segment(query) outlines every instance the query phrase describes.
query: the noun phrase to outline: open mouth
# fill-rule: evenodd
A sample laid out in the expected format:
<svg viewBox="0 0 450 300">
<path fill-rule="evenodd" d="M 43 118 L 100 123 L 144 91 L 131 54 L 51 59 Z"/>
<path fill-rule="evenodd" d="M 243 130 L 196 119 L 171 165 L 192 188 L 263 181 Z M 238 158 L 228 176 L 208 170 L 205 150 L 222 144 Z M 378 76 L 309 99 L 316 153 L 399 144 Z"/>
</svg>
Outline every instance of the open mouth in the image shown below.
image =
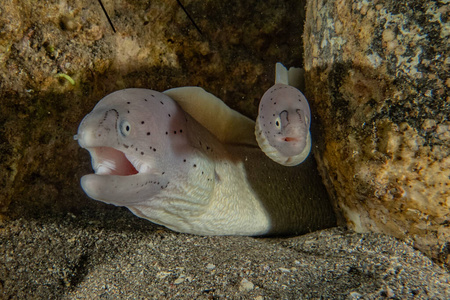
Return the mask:
<svg viewBox="0 0 450 300">
<path fill-rule="evenodd" d="M 147 164 L 132 156 L 126 154 L 116 149 L 109 147 L 93 147 L 87 149 L 90 153 L 92 160 L 92 166 L 94 170 L 96 175 L 109 175 L 128 176 L 143 173 L 148 173 L 150 170 L 150 166 Z"/>
<path fill-rule="evenodd" d="M 286 142 L 297 142 L 299 139 L 295 137 L 285 137 L 284 140 Z"/>
</svg>

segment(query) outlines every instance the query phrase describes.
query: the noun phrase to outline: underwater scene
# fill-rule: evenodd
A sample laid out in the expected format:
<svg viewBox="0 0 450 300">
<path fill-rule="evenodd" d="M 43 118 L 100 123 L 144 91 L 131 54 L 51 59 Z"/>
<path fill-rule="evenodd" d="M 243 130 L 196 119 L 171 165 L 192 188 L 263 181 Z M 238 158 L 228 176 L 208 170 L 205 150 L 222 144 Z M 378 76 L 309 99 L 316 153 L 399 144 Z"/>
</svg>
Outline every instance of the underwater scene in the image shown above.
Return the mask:
<svg viewBox="0 0 450 300">
<path fill-rule="evenodd" d="M 450 83 L 449 70 L 450 3 L 445 0 L 408 1 L 380 0 L 229 1 L 31 0 L 0 3 L 0 186 L 0 299 L 74 299 L 79 298 L 136 299 L 319 299 L 450 298 Z"/>
</svg>

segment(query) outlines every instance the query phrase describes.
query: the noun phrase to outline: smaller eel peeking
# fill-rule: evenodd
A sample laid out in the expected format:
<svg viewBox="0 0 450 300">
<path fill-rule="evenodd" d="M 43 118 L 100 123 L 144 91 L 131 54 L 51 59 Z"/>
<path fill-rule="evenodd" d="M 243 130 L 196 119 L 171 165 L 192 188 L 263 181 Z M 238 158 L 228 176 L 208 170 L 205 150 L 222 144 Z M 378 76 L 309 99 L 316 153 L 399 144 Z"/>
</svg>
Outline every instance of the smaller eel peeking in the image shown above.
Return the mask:
<svg viewBox="0 0 450 300">
<path fill-rule="evenodd" d="M 270 158 L 281 165 L 290 166 L 294 166 L 300 164 L 308 157 L 311 147 L 310 124 L 311 117 L 309 105 L 306 98 L 297 88 L 300 88 L 303 82 L 302 70 L 298 68 L 290 68 L 289 71 L 280 63 L 276 63 L 276 76 L 275 85 L 265 92 L 259 104 L 259 114 L 256 121 L 255 133 L 258 144 L 264 153 Z"/>
</svg>

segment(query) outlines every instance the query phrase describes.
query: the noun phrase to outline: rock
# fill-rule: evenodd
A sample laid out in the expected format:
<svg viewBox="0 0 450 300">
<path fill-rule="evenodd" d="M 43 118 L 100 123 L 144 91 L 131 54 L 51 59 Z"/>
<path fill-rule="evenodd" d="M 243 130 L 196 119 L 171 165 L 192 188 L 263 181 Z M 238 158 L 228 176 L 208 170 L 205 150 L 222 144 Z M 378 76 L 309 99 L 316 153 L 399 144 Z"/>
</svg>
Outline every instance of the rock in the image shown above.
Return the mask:
<svg viewBox="0 0 450 300">
<path fill-rule="evenodd" d="M 450 108 L 449 59 L 449 20 L 450 4 L 446 1 L 402 1 L 392 0 L 370 1 L 324 1 L 312 0 L 307 2 L 307 16 L 304 37 L 306 84 L 306 95 L 319 122 L 315 129 L 317 146 L 315 155 L 337 210 L 343 215 L 346 224 L 359 232 L 369 231 L 386 233 L 413 242 L 415 246 L 448 267 L 450 260 L 450 144 L 449 120 Z"/>
<path fill-rule="evenodd" d="M 241 281 L 239 289 L 239 291 L 243 292 L 244 291 L 250 291 L 254 289 L 254 284 L 248 280 L 244 278 Z"/>
<path fill-rule="evenodd" d="M 181 276 L 177 278 L 174 282 L 175 286 L 176 285 L 183 283 L 185 280 L 186 279 L 184 275 L 179 275 Z"/>
<path fill-rule="evenodd" d="M 97 211 L 86 212 L 76 217 L 67 214 L 44 216 L 33 219 L 19 219 L 0 225 L 0 298 L 66 299 L 91 298 L 174 298 L 181 297 L 189 299 L 228 297 L 232 298 L 261 299 L 304 299 L 308 298 L 357 299 L 361 294 L 365 299 L 394 298 L 427 298 L 450 299 L 450 274 L 437 265 L 410 245 L 385 235 L 372 233 L 361 234 L 335 228 L 292 238 L 206 237 L 175 233 L 141 219 L 135 218 L 125 209 L 118 208 L 101 214 Z M 209 263 L 215 266 L 213 273 L 205 267 Z"/>
</svg>

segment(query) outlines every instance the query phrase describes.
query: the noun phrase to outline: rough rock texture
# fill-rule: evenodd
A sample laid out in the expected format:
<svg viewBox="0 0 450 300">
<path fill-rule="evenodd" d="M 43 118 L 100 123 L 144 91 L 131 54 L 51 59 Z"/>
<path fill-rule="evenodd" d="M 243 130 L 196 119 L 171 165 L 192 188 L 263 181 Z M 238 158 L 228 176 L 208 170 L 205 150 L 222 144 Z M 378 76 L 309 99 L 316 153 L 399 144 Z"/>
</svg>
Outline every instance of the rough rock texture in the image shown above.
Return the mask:
<svg viewBox="0 0 450 300">
<path fill-rule="evenodd" d="M 234 108 L 254 118 L 260 97 L 274 83 L 274 64 L 279 60 L 288 65 L 300 65 L 302 58 L 301 32 L 304 16 L 302 2 L 256 1 L 182 1 L 203 34 L 200 35 L 176 1 L 133 1 L 113 0 L 103 1 L 117 32 L 113 32 L 98 2 L 82 0 L 59 1 L 3 1 L 0 5 L 0 136 L 0 184 L 2 191 L 0 198 L 0 215 L 16 216 L 48 210 L 77 212 L 81 209 L 98 208 L 98 204 L 88 199 L 79 188 L 79 178 L 90 171 L 90 160 L 87 151 L 80 149 L 72 138 L 81 120 L 103 96 L 118 89 L 129 87 L 144 87 L 162 91 L 177 86 L 199 85 L 216 95 Z"/>
<path fill-rule="evenodd" d="M 415 246 L 445 264 L 450 264 L 450 95 L 449 63 L 450 7 L 449 1 L 400 1 L 396 0 L 364 1 L 330 1 L 312 0 L 307 2 L 307 16 L 304 35 L 305 62 L 307 89 L 306 94 L 312 106 L 312 111 L 320 117 L 318 148 L 315 152 L 319 166 L 327 180 L 327 186 L 334 199 L 337 210 L 342 212 L 347 224 L 358 231 L 382 232 L 404 239 L 414 241 Z"/>
<path fill-rule="evenodd" d="M 124 209 L 116 208 L 101 214 L 95 211 L 76 216 L 72 214 L 47 216 L 37 219 L 17 219 L 0 230 L 0 299 L 115 299 L 120 298 L 141 299 L 215 299 L 228 297 L 235 299 L 305 299 L 309 298 L 352 299 L 378 299 L 382 298 L 401 299 L 450 299 L 450 275 L 421 253 L 405 243 L 381 234 L 359 234 L 336 228 L 289 239 L 268 239 L 244 237 L 204 237 L 175 233 L 136 218 Z"/>
</svg>

